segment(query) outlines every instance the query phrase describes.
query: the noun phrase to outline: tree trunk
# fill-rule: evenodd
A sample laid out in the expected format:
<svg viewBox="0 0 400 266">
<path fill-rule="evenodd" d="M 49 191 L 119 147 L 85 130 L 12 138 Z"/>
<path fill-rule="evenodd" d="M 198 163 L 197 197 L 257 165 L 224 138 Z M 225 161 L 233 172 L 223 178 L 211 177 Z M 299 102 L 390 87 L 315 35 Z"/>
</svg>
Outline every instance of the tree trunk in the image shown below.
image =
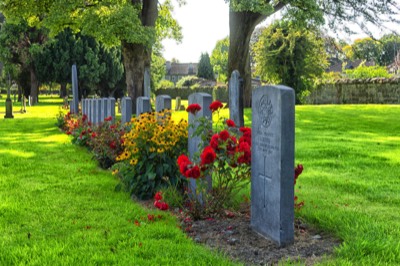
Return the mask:
<svg viewBox="0 0 400 266">
<path fill-rule="evenodd" d="M 230 41 L 228 59 L 228 79 L 234 70 L 238 70 L 243 81 L 243 107 L 251 107 L 251 96 L 252 92 L 251 81 L 251 75 L 250 56 L 249 49 L 250 39 L 256 25 L 265 17 L 259 13 L 247 12 L 236 12 L 230 9 L 229 17 L 230 37 Z"/>
<path fill-rule="evenodd" d="M 63 97 L 67 96 L 67 84 L 65 83 L 61 83 L 60 86 L 60 98 L 65 98 Z"/>
<path fill-rule="evenodd" d="M 30 68 L 30 74 L 31 80 L 30 78 L 31 84 L 30 96 L 32 97 L 31 105 L 36 105 L 38 102 L 39 84 L 34 67 L 32 65 Z"/>
<path fill-rule="evenodd" d="M 144 45 L 122 42 L 122 50 L 124 66 L 125 70 L 126 82 L 128 95 L 132 100 L 132 113 L 135 114 L 136 112 L 136 99 L 139 97 L 144 96 L 143 81 L 144 83 L 144 73 L 146 57 Z"/>
<path fill-rule="evenodd" d="M 152 47 L 141 44 L 127 43 L 126 41 L 122 41 L 122 51 L 128 95 L 132 100 L 132 113 L 136 114 L 136 101 L 137 97 L 144 96 L 144 73 L 145 67 L 150 67 Z M 158 16 L 158 7 L 157 9 L 158 0 L 145 0 L 141 1 L 137 0 L 131 0 L 131 4 L 142 4 L 141 20 L 143 26 L 154 28 L 156 20 Z"/>
</svg>

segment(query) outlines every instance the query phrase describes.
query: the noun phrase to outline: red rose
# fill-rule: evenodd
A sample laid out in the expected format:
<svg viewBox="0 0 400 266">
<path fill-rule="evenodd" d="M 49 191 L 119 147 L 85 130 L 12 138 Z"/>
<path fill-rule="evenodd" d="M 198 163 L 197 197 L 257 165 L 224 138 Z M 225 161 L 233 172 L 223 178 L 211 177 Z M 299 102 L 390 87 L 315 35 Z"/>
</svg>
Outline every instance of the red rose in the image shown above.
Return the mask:
<svg viewBox="0 0 400 266">
<path fill-rule="evenodd" d="M 97 136 L 96 132 L 93 132 L 91 135 L 92 138 L 95 138 Z"/>
<path fill-rule="evenodd" d="M 190 173 L 190 177 L 194 178 L 195 179 L 199 178 L 200 176 L 200 170 L 198 166 L 197 165 L 195 166 L 192 168 L 191 167 Z"/>
<path fill-rule="evenodd" d="M 155 195 L 154 199 L 157 201 L 162 200 L 162 197 L 161 192 L 157 192 Z"/>
<path fill-rule="evenodd" d="M 112 116 L 108 116 L 110 117 L 107 117 L 103 120 L 106 121 L 111 121 L 112 120 Z"/>
<path fill-rule="evenodd" d="M 251 149 L 250 145 L 246 142 L 241 142 L 239 145 L 239 152 L 240 152 L 244 153 L 240 156 L 239 155 L 238 162 L 240 164 L 244 164 L 242 163 L 250 164 L 251 162 Z"/>
<path fill-rule="evenodd" d="M 190 104 L 187 108 L 186 111 L 193 114 L 194 115 L 199 111 L 201 110 L 201 106 L 199 104 L 195 103 L 194 104 Z"/>
<path fill-rule="evenodd" d="M 294 184 L 296 184 L 297 179 L 300 174 L 302 173 L 303 169 L 303 165 L 299 164 L 298 164 L 296 168 L 295 166 L 295 173 L 294 180 Z"/>
<path fill-rule="evenodd" d="M 82 122 L 85 122 L 87 120 L 87 116 L 85 113 L 82 117 Z"/>
<path fill-rule="evenodd" d="M 239 129 L 243 134 L 245 136 L 250 136 L 251 138 L 251 128 L 245 127 L 240 127 L 240 129 Z"/>
<path fill-rule="evenodd" d="M 177 162 L 177 164 L 180 165 L 183 163 L 190 162 L 191 165 L 190 159 L 186 156 L 187 155 L 182 154 L 178 157 Z"/>
<path fill-rule="evenodd" d="M 67 135 L 71 135 L 73 133 L 69 131 L 66 132 Z"/>
<path fill-rule="evenodd" d="M 116 125 L 110 125 L 110 129 L 115 129 L 116 127 Z"/>
<path fill-rule="evenodd" d="M 116 148 L 116 144 L 115 141 L 112 141 L 109 145 L 109 146 L 111 149 L 115 149 Z"/>
<path fill-rule="evenodd" d="M 249 144 L 251 147 L 251 137 L 246 136 L 242 136 L 241 138 L 240 136 L 239 143 L 245 142 Z"/>
<path fill-rule="evenodd" d="M 215 150 L 218 150 L 219 148 L 219 140 L 218 142 L 219 137 L 218 134 L 214 134 L 211 138 L 210 142 L 210 146 Z"/>
<path fill-rule="evenodd" d="M 148 214 L 147 216 L 149 221 L 153 221 L 154 219 L 154 215 Z"/>
<path fill-rule="evenodd" d="M 213 101 L 210 105 L 209 108 L 212 112 L 216 111 L 221 108 L 223 107 L 223 105 L 220 101 L 216 100 L 217 101 Z"/>
<path fill-rule="evenodd" d="M 162 210 L 168 210 L 169 208 L 168 204 L 164 202 L 161 202 L 161 205 L 159 209 Z"/>
<path fill-rule="evenodd" d="M 222 130 L 219 134 L 219 138 L 224 141 L 226 141 L 230 136 L 229 132 L 226 130 Z"/>
<path fill-rule="evenodd" d="M 230 127 L 236 127 L 235 122 L 233 120 L 229 119 L 227 119 L 226 122 L 227 126 Z"/>
<path fill-rule="evenodd" d="M 205 165 L 206 164 L 210 164 L 214 162 L 216 158 L 216 154 L 212 147 L 210 146 L 206 146 L 208 147 L 205 147 L 201 155 L 200 156 L 201 160 L 201 164 Z"/>
</svg>

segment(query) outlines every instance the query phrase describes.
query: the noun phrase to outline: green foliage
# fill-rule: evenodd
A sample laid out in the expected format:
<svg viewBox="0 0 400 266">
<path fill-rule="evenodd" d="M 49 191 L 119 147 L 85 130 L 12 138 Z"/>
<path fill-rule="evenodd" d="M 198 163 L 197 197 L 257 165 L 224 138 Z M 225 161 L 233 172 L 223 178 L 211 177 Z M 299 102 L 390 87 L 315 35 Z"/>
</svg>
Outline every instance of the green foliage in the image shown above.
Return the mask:
<svg viewBox="0 0 400 266">
<path fill-rule="evenodd" d="M 137 119 L 133 119 L 130 125 L 131 130 L 123 136 L 124 142 L 124 150 L 117 159 L 122 162 L 113 167 L 118 172 L 118 176 L 126 190 L 140 199 L 149 199 L 161 188 L 170 185 L 178 187 L 182 185 L 183 180 L 176 165 L 176 160 L 179 154 L 187 148 L 187 121 L 181 121 L 177 123 L 172 121 L 168 111 L 155 114 L 144 113 Z"/>
<path fill-rule="evenodd" d="M 377 64 L 379 64 L 382 52 L 382 46 L 380 42 L 368 37 L 369 38 L 366 38 L 355 40 L 353 44 L 351 45 L 352 53 L 350 53 L 351 57 L 348 59 L 359 59 L 368 61 L 372 61 Z"/>
<path fill-rule="evenodd" d="M 389 65 L 393 63 L 394 59 L 400 52 L 400 36 L 393 34 L 389 34 L 385 35 L 379 40 L 382 44 L 382 53 L 380 57 L 380 65 L 384 66 Z"/>
<path fill-rule="evenodd" d="M 199 78 L 196 76 L 187 76 L 182 78 L 176 83 L 176 87 L 178 88 L 189 87 L 193 85 L 199 81 Z"/>
<path fill-rule="evenodd" d="M 198 65 L 198 71 L 197 75 L 199 78 L 203 78 L 209 80 L 214 80 L 214 74 L 213 69 L 210 62 L 210 58 L 208 54 L 209 53 L 202 53 Z"/>
<path fill-rule="evenodd" d="M 173 88 L 175 86 L 173 82 L 168 80 L 164 80 L 166 79 L 162 80 L 159 82 L 157 87 L 155 88 L 158 89 L 162 89 Z"/>
<path fill-rule="evenodd" d="M 160 83 L 164 81 L 163 79 L 165 76 L 166 72 L 165 63 L 165 59 L 159 54 L 153 52 L 152 58 L 151 69 L 151 81 L 152 83 L 151 88 L 159 88 L 166 85 L 166 83 L 160 84 Z M 174 86 L 172 82 L 172 87 Z"/>
<path fill-rule="evenodd" d="M 317 33 L 310 30 L 303 30 L 295 28 L 290 22 L 282 21 L 273 24 L 264 30 L 254 48 L 256 67 L 256 73 L 260 75 L 262 79 L 275 84 L 283 84 L 293 88 L 296 93 L 296 102 L 300 103 L 302 92 L 312 88 L 316 78 L 322 75 L 327 65 L 327 57 L 324 48 L 323 40 L 319 37 Z"/>
<path fill-rule="evenodd" d="M 222 82 L 227 82 L 228 76 L 229 76 L 228 69 L 228 63 L 229 41 L 229 37 L 224 38 L 224 39 L 217 41 L 216 45 L 212 52 L 210 60 L 210 62 L 213 67 L 213 71 L 218 75 L 217 80 L 217 81 Z"/>
<path fill-rule="evenodd" d="M 386 67 L 380 66 L 366 66 L 362 63 L 361 65 L 354 69 L 350 70 L 345 70 L 345 73 L 348 78 L 355 79 L 363 79 L 379 77 L 382 78 L 388 78 L 392 76 L 387 72 L 387 71 Z"/>
</svg>

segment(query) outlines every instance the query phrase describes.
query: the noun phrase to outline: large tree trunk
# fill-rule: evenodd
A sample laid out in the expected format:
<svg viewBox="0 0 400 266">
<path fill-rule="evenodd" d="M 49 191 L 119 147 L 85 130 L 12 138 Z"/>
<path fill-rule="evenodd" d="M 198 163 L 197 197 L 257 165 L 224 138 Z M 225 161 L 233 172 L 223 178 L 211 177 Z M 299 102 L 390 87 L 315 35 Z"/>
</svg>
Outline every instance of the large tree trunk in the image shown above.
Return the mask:
<svg viewBox="0 0 400 266">
<path fill-rule="evenodd" d="M 31 84 L 30 96 L 32 97 L 32 101 L 31 103 L 32 105 L 36 105 L 38 102 L 39 84 L 39 82 L 37 78 L 35 70 L 33 66 L 31 66 L 30 69 L 30 74 L 31 80 L 30 78 Z"/>
<path fill-rule="evenodd" d="M 248 12 L 236 12 L 230 9 L 229 16 L 230 38 L 230 42 L 228 58 L 228 72 L 230 76 L 234 70 L 238 70 L 243 80 L 243 107 L 251 107 L 251 96 L 252 92 L 251 81 L 251 77 L 250 56 L 249 49 L 250 39 L 255 27 L 264 17 L 264 16 L 258 13 Z"/>
<path fill-rule="evenodd" d="M 144 96 L 144 73 L 145 67 L 150 67 L 152 47 L 144 44 L 139 44 L 127 43 L 126 41 L 122 41 L 122 52 L 125 71 L 127 89 L 128 95 L 132 100 L 132 113 L 136 114 L 136 101 L 137 97 Z M 142 4 L 141 20 L 143 26 L 154 28 L 156 20 L 158 16 L 158 10 L 157 8 L 158 0 L 131 0 L 131 4 Z"/>
<path fill-rule="evenodd" d="M 136 101 L 137 97 L 144 96 L 144 91 L 143 87 L 145 63 L 146 59 L 145 47 L 144 45 L 122 42 L 122 50 L 124 66 L 125 70 L 126 82 L 128 95 L 132 100 L 132 113 L 136 113 Z"/>
</svg>

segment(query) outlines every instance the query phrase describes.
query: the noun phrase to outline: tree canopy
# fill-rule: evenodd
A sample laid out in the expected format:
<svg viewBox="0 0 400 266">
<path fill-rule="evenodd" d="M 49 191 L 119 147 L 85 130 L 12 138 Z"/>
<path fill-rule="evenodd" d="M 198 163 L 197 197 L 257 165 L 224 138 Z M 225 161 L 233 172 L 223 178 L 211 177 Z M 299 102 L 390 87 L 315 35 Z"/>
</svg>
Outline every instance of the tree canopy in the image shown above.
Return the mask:
<svg viewBox="0 0 400 266">
<path fill-rule="evenodd" d="M 202 78 L 210 80 L 214 80 L 214 74 L 213 69 L 210 62 L 210 58 L 208 53 L 202 53 L 200 59 L 198 66 L 198 71 L 197 76 L 200 78 Z"/>
<path fill-rule="evenodd" d="M 256 74 L 260 75 L 262 79 L 274 84 L 283 84 L 293 88 L 296 93 L 296 102 L 300 102 L 303 91 L 311 89 L 314 83 L 314 79 L 322 75 L 328 65 L 327 60 L 327 55 L 324 49 L 324 42 L 321 36 L 316 31 L 295 28 L 288 20 L 274 23 L 264 30 L 259 37 L 258 41 L 254 46 L 254 50 L 256 70 Z"/>
<path fill-rule="evenodd" d="M 229 75 L 228 70 L 228 61 L 229 41 L 229 37 L 224 38 L 224 39 L 217 41 L 216 45 L 212 52 L 210 60 L 212 67 L 213 65 L 213 70 L 217 75 L 217 80 L 220 82 L 226 82 Z"/>
</svg>

